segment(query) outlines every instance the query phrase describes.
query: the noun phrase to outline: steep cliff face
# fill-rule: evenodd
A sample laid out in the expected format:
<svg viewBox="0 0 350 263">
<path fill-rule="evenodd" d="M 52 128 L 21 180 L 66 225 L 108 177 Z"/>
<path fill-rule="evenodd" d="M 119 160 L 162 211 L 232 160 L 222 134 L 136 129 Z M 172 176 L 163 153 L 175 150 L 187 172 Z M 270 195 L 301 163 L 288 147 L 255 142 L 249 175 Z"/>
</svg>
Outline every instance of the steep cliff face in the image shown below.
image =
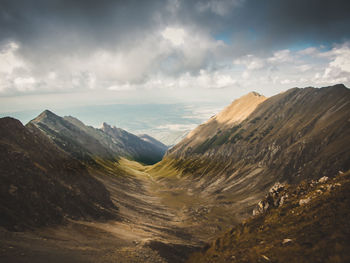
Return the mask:
<svg viewBox="0 0 350 263">
<path fill-rule="evenodd" d="M 171 166 L 181 173 L 184 181 L 192 190 L 215 196 L 223 201 L 229 196 L 229 201 L 238 200 L 240 205 L 237 209 L 250 209 L 276 181 L 292 183 L 297 183 L 304 179 L 311 179 L 349 169 L 350 143 L 350 90 L 341 85 L 318 89 L 314 88 L 292 89 L 257 103 L 247 111 L 243 110 L 239 107 L 232 107 L 238 102 L 233 102 L 230 107 L 237 109 L 232 111 L 225 110 L 216 116 L 225 116 L 226 125 L 220 125 L 217 117 L 200 126 L 185 139 L 176 146 L 170 150 L 158 167 L 165 165 Z M 240 118 L 241 112 L 252 112 Z M 226 112 L 232 115 L 232 122 L 227 116 Z M 237 101 L 245 101 L 244 97 Z M 245 107 L 248 103 L 240 103 Z"/>
<path fill-rule="evenodd" d="M 89 174 L 85 166 L 62 151 L 45 136 L 41 131 L 31 124 L 25 127 L 17 120 L 10 118 L 1 118 L 0 123 L 0 168 L 1 172 L 0 199 L 1 214 L 0 225 L 11 230 L 19 230 L 30 227 L 54 224 L 62 222 L 64 218 L 83 219 L 117 218 L 117 209 L 112 202 L 107 191 L 103 185 Z"/>
</svg>

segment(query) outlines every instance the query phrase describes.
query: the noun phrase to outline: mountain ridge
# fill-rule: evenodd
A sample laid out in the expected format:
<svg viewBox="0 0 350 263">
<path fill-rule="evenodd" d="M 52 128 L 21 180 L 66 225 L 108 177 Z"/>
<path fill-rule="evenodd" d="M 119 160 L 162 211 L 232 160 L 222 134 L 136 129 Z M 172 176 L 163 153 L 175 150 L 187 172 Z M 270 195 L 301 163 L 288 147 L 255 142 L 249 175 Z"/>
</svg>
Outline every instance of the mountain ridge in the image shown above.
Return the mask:
<svg viewBox="0 0 350 263">
<path fill-rule="evenodd" d="M 170 167 L 169 171 L 176 170 L 180 179 L 179 184 L 190 189 L 194 192 L 204 194 L 213 198 L 221 198 L 223 203 L 231 203 L 239 216 L 241 220 L 250 214 L 253 207 L 276 181 L 294 183 L 324 175 L 335 174 L 340 170 L 349 170 L 350 142 L 350 124 L 348 120 L 350 109 L 350 91 L 343 84 L 319 89 L 311 88 L 299 89 L 295 88 L 269 98 L 260 103 L 248 117 L 238 124 L 219 129 L 203 142 L 195 139 L 187 138 L 169 150 L 161 162 L 155 165 L 154 170 L 160 170 L 164 167 Z M 206 124 L 212 130 L 210 121 L 194 129 L 200 135 L 202 129 L 206 135 Z M 159 177 L 165 181 L 169 180 L 165 174 Z"/>
<path fill-rule="evenodd" d="M 107 160 L 117 160 L 121 157 L 125 157 L 149 164 L 152 164 L 160 160 L 165 153 L 165 149 L 152 144 L 138 137 L 119 128 L 113 128 L 104 122 L 102 129 L 98 129 L 86 125 L 78 119 L 71 116 L 61 117 L 46 109 L 36 118 L 29 122 L 37 127 L 45 133 L 62 149 L 73 156 L 75 158 L 88 164 L 96 164 L 95 159 L 100 158 Z"/>
</svg>

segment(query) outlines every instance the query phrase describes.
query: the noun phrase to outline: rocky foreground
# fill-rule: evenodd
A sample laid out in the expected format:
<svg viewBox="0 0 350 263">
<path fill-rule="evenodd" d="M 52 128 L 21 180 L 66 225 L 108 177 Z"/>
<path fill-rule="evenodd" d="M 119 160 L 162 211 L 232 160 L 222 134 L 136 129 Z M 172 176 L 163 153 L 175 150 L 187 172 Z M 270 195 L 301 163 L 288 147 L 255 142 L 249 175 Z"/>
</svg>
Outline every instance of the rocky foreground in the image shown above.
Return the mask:
<svg viewBox="0 0 350 263">
<path fill-rule="evenodd" d="M 305 181 L 296 186 L 276 184 L 254 210 L 254 215 L 229 231 L 209 245 L 202 252 L 193 254 L 188 262 L 306 262 L 350 262 L 350 215 L 349 211 L 350 203 L 350 172 L 341 173 L 334 178 L 322 177 L 318 180 Z"/>
</svg>

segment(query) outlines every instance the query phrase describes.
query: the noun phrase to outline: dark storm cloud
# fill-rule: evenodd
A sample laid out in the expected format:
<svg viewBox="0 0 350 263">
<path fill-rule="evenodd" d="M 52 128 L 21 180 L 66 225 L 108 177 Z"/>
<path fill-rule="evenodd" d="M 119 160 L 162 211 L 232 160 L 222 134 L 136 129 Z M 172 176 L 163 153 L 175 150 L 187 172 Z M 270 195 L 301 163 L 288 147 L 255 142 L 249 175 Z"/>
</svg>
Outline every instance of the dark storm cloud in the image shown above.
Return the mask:
<svg viewBox="0 0 350 263">
<path fill-rule="evenodd" d="M 345 0 L 320 1 L 318 0 L 297 0 L 285 1 L 275 0 L 265 1 L 254 0 L 250 1 L 246 1 L 244 8 L 239 11 L 237 10 L 236 16 L 229 17 L 227 30 L 231 27 L 236 27 L 233 32 L 242 37 L 244 44 L 248 48 L 257 48 L 261 47 L 262 49 L 297 44 L 314 44 L 325 43 L 327 44 L 347 40 L 350 36 L 350 18 L 349 14 L 350 10 L 350 2 Z"/>
<path fill-rule="evenodd" d="M 11 66 L 0 63 L 0 77 L 7 84 L 0 84 L 0 89 L 10 92 L 39 92 L 46 87 L 52 87 L 47 91 L 56 91 L 56 86 L 63 87 L 84 88 L 88 86 L 105 88 L 128 89 L 117 85 L 133 83 L 143 84 L 155 76 L 175 78 L 185 73 L 195 77 L 205 73 L 209 78 L 212 73 L 226 67 L 231 67 L 234 60 L 250 53 L 264 59 L 272 55 L 277 50 L 302 48 L 324 44 L 329 47 L 333 44 L 340 44 L 350 40 L 350 0 L 199 0 L 195 1 L 175 0 L 125 0 L 121 1 L 101 0 L 0 0 L 0 51 L 13 61 Z M 163 36 L 166 29 L 173 35 L 169 37 Z"/>
<path fill-rule="evenodd" d="M 90 1 L 44 0 L 28 1 L 6 0 L 0 2 L 0 36 L 1 40 L 10 39 L 30 45 L 40 45 L 42 43 L 48 44 L 49 43 L 63 47 L 76 44 L 85 46 L 94 45 L 108 45 L 112 42 L 118 42 L 136 33 L 142 35 L 144 31 L 155 25 L 153 18 L 154 13 L 159 7 L 159 2 L 155 1 L 110 1 L 106 0 L 96 1 Z"/>
<path fill-rule="evenodd" d="M 263 1 L 259 0 L 248 0 L 242 1 L 236 0 L 236 5 L 226 5 L 229 10 L 225 15 L 220 15 L 208 9 L 203 12 L 199 12 L 195 9 L 198 4 L 191 2 L 185 2 L 181 14 L 181 22 L 190 24 L 194 23 L 211 31 L 214 36 L 223 36 L 231 41 L 231 45 L 235 46 L 236 51 L 246 52 L 249 50 L 253 53 L 295 44 L 327 44 L 336 42 L 347 41 L 350 37 L 350 0 L 268 0 Z M 233 2 L 231 1 L 220 1 L 223 2 Z"/>
<path fill-rule="evenodd" d="M 77 51 L 87 49 L 92 46 L 107 48 L 132 41 L 142 41 L 143 37 L 153 30 L 171 24 L 188 25 L 203 29 L 215 36 L 222 35 L 226 38 L 237 48 L 263 50 L 274 46 L 297 43 L 301 41 L 329 42 L 349 39 L 350 32 L 350 5 L 348 0 L 321 1 L 317 0 L 292 0 L 288 1 L 274 0 L 263 1 L 259 0 L 187 1 L 115 1 L 103 0 L 99 1 L 79 0 L 38 0 L 34 1 L 2 0 L 0 4 L 0 38 L 2 42 L 10 39 L 21 43 L 32 50 L 37 49 L 60 52 L 60 49 L 68 51 L 73 47 L 80 47 Z M 220 6 L 226 8 L 227 12 L 223 14 L 218 13 L 211 7 Z M 170 9 L 171 5 L 179 8 L 173 13 Z M 200 5 L 208 8 L 200 9 Z"/>
</svg>

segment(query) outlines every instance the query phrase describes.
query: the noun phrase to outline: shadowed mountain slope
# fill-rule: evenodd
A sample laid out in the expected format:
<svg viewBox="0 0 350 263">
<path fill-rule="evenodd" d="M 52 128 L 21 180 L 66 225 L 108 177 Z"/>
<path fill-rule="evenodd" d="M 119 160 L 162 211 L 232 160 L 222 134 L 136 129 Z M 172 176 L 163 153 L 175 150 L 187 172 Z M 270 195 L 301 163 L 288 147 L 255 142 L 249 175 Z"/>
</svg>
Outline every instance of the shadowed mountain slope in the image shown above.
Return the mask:
<svg viewBox="0 0 350 263">
<path fill-rule="evenodd" d="M 150 143 L 157 147 L 158 148 L 165 153 L 167 151 L 168 147 L 169 146 L 167 146 L 161 142 L 157 140 L 153 137 L 152 137 L 147 134 L 139 134 L 138 137 L 145 141 Z"/>
<path fill-rule="evenodd" d="M 153 164 L 161 160 L 164 155 L 166 151 L 166 148 L 160 147 L 161 143 L 153 138 L 149 141 L 151 137 L 147 136 L 148 140 L 143 139 L 145 136 L 141 138 L 122 129 L 114 127 L 112 127 L 106 123 L 103 123 L 101 130 L 106 134 L 108 134 L 112 139 L 120 144 L 125 153 L 124 156 L 145 164 Z"/>
<path fill-rule="evenodd" d="M 10 118 L 0 118 L 0 168 L 1 172 L 0 201 L 1 214 L 0 225 L 12 230 L 18 230 L 33 226 L 40 226 L 61 223 L 65 218 L 82 219 L 106 219 L 116 218 L 117 209 L 112 202 L 107 191 L 104 186 L 90 175 L 84 165 L 59 149 L 38 129 L 34 125 L 30 124 L 25 127 L 17 120 Z"/>
</svg>

